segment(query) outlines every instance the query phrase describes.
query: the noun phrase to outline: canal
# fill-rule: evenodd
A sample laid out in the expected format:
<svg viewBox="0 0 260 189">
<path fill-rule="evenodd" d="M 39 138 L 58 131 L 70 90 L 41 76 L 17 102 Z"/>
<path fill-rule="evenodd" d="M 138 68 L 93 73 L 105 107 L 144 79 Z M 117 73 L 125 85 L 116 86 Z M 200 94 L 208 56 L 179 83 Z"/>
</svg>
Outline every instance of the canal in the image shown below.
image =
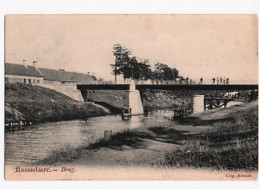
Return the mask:
<svg viewBox="0 0 260 189">
<path fill-rule="evenodd" d="M 65 148 L 76 148 L 88 145 L 104 137 L 104 130 L 111 130 L 115 133 L 125 130 L 132 129 L 139 127 L 150 127 L 158 125 L 165 124 L 172 122 L 173 111 L 161 110 L 163 111 L 156 111 L 150 112 L 148 116 L 133 116 L 128 120 L 122 120 L 121 115 L 114 115 L 88 118 L 87 120 L 77 120 L 69 121 L 51 122 L 28 126 L 23 127 L 15 131 L 5 133 L 5 165 L 30 165 L 48 156 L 54 151 L 58 151 Z"/>
<path fill-rule="evenodd" d="M 85 146 L 85 147 L 104 137 L 104 130 L 112 130 L 112 133 L 115 133 L 126 130 L 141 127 L 152 127 L 167 124 L 174 124 L 172 120 L 173 111 L 169 110 L 158 110 L 150 112 L 148 116 L 133 116 L 128 120 L 122 120 L 121 115 L 113 115 L 89 118 L 85 120 L 80 120 L 64 121 L 43 123 L 34 125 L 21 127 L 12 132 L 11 131 L 5 132 L 5 165 L 30 165 L 49 156 L 52 152 L 62 150 L 66 148 L 77 148 Z M 240 104 L 243 102 L 229 102 L 227 107 Z"/>
</svg>

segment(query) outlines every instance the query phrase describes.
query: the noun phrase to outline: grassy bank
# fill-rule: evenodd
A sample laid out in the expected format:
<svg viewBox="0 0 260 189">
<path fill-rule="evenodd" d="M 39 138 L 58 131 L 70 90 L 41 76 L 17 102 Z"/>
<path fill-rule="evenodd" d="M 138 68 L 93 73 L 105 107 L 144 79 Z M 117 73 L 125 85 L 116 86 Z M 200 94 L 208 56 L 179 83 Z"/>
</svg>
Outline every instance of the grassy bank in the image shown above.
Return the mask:
<svg viewBox="0 0 260 189">
<path fill-rule="evenodd" d="M 35 123 L 50 121 L 55 121 L 77 119 L 84 119 L 87 117 L 105 115 L 109 112 L 99 106 L 96 106 L 94 103 L 78 102 L 56 91 L 38 86 L 34 86 L 16 83 L 14 84 L 5 84 L 5 122 L 7 123 L 11 122 L 28 121 Z"/>
<path fill-rule="evenodd" d="M 191 137 L 181 145 L 178 149 L 166 154 L 165 159 L 157 163 L 161 166 L 172 167 L 184 167 L 207 168 L 221 169 L 234 170 L 238 170 L 242 169 L 247 170 L 258 170 L 258 105 L 246 109 L 237 111 L 234 111 L 227 115 L 225 119 L 202 121 L 198 119 L 193 121 L 194 124 L 212 125 L 212 127 L 207 131 Z"/>
</svg>

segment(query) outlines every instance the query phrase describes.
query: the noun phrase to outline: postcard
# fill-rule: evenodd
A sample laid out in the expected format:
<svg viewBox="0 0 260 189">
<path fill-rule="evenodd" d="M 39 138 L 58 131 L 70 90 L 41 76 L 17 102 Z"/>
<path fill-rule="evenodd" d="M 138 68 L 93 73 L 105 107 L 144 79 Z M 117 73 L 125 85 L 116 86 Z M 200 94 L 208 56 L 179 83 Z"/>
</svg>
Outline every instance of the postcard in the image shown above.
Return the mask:
<svg viewBox="0 0 260 189">
<path fill-rule="evenodd" d="M 81 14 L 29 14 L 7 14 L 5 18 L 5 79 L 4 123 L 5 127 L 5 179 L 18 181 L 23 180 L 151 180 L 257 180 L 258 176 L 258 16 L 253 14 L 241 15 L 203 14 L 199 15 L 179 14 L 103 14 L 99 15 Z"/>
</svg>

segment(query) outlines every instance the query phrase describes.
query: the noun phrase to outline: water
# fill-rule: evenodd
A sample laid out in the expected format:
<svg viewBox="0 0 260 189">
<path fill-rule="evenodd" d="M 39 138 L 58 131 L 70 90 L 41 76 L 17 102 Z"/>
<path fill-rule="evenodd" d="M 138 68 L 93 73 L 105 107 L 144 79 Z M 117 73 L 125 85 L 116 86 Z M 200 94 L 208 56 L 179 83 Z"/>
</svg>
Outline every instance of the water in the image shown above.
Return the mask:
<svg viewBox="0 0 260 189">
<path fill-rule="evenodd" d="M 54 151 L 58 151 L 67 147 L 76 148 L 83 146 L 87 146 L 92 143 L 93 143 L 99 139 L 104 137 L 104 130 L 110 130 L 114 133 L 129 129 L 132 129 L 140 127 L 150 127 L 165 124 L 172 122 L 173 111 L 160 110 L 158 111 L 150 112 L 148 117 L 140 116 L 132 116 L 132 118 L 128 120 L 122 120 L 120 115 L 105 116 L 90 118 L 86 121 L 80 120 L 52 122 L 35 125 L 29 127 L 27 126 L 21 130 L 5 133 L 5 161 L 6 165 L 28 165 L 36 162 L 48 156 Z M 242 103 L 240 102 L 229 102 L 227 107 Z"/>
<path fill-rule="evenodd" d="M 45 158 L 53 152 L 67 147 L 76 148 L 83 146 L 87 146 L 92 143 L 93 143 L 99 139 L 104 137 L 104 130 L 110 130 L 114 133 L 129 129 L 132 129 L 140 127 L 149 127 L 170 122 L 173 115 L 173 111 L 156 111 L 150 113 L 148 117 L 140 116 L 132 116 L 132 118 L 128 120 L 122 120 L 120 115 L 116 115 L 99 117 L 90 118 L 86 121 L 80 120 L 52 122 L 35 125 L 28 127 L 24 127 L 23 129 L 12 132 L 5 132 L 5 161 L 6 165 L 29 165 Z"/>
</svg>

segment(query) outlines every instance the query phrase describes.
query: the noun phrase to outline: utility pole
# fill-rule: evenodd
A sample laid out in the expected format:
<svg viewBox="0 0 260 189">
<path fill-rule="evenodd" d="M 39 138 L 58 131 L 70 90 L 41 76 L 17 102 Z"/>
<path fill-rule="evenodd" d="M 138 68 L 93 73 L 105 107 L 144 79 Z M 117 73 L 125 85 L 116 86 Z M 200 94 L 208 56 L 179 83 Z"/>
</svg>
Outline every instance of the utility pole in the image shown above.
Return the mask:
<svg viewBox="0 0 260 189">
<path fill-rule="evenodd" d="M 117 84 L 117 73 L 118 71 L 117 66 L 117 62 L 114 63 L 116 64 L 111 64 L 109 65 L 114 67 L 113 72 L 114 70 L 115 80 L 115 84 Z"/>
</svg>

